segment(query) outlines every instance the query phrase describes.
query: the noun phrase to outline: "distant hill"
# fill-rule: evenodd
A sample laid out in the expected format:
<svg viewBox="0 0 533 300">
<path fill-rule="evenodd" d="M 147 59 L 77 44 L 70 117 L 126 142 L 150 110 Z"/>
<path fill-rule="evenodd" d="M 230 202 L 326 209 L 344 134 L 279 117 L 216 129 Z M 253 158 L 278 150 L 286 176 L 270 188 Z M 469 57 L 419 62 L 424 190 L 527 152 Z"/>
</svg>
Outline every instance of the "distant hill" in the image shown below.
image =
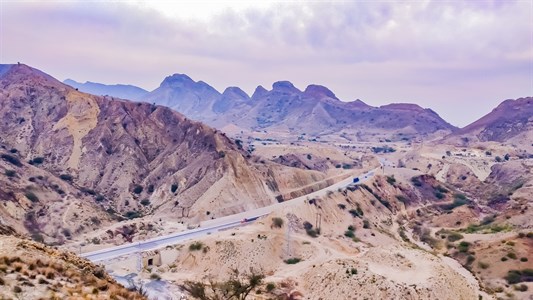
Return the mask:
<svg viewBox="0 0 533 300">
<path fill-rule="evenodd" d="M 461 136 L 475 138 L 481 141 L 492 141 L 503 142 L 516 137 L 525 135 L 526 136 L 533 134 L 533 97 L 527 97 L 514 100 L 510 99 L 504 101 L 489 113 L 478 120 L 463 128 L 455 132 L 453 136 Z M 529 140 L 530 144 L 533 141 Z"/>
<path fill-rule="evenodd" d="M 71 79 L 68 79 L 62 82 L 74 88 L 76 88 L 80 91 L 96 95 L 106 95 L 123 99 L 135 100 L 139 100 L 149 92 L 137 86 L 120 84 L 112 85 L 107 85 L 99 83 L 89 82 L 81 83 L 75 81 Z"/>
<path fill-rule="evenodd" d="M 223 128 L 229 125 L 248 130 L 286 131 L 296 134 L 306 133 L 314 135 L 345 132 L 367 134 L 375 132 L 405 133 L 411 135 L 427 135 L 439 131 L 452 132 L 457 129 L 445 121 L 433 111 L 414 104 L 394 104 L 378 107 L 372 107 L 359 100 L 348 102 L 341 101 L 328 88 L 318 85 L 309 85 L 303 92 L 288 81 L 279 81 L 274 83 L 270 91 L 259 85 L 251 97 L 237 87 L 228 88 L 222 94 L 203 81 L 195 81 L 183 74 L 175 74 L 166 78 L 157 89 L 143 97 L 144 101 L 167 106 L 176 110 L 193 119 L 201 121 L 218 128 Z"/>
</svg>

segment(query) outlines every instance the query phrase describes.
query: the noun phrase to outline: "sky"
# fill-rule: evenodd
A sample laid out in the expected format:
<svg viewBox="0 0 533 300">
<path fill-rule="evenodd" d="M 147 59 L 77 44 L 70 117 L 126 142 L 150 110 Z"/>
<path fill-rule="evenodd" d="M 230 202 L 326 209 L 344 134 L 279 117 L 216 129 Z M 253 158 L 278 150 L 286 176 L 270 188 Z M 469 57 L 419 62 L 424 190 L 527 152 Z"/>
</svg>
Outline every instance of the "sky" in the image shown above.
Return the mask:
<svg viewBox="0 0 533 300">
<path fill-rule="evenodd" d="M 415 103 L 434 110 L 454 126 L 465 126 L 489 112 L 503 100 L 533 95 L 533 0 L 483 1 L 479 0 L 461 1 L 391 1 L 147 1 L 23 1 L 0 0 L 0 63 L 24 63 L 41 70 L 61 80 L 69 78 L 82 82 L 89 81 L 111 84 L 133 84 L 149 90 L 156 89 L 166 76 L 176 73 L 185 73 L 195 80 L 205 81 L 221 92 L 228 86 L 238 86 L 251 95 L 258 84 L 270 89 L 274 81 L 288 80 L 303 91 L 308 84 L 320 84 L 328 87 L 343 101 L 361 100 L 374 106 L 400 102 Z"/>
</svg>

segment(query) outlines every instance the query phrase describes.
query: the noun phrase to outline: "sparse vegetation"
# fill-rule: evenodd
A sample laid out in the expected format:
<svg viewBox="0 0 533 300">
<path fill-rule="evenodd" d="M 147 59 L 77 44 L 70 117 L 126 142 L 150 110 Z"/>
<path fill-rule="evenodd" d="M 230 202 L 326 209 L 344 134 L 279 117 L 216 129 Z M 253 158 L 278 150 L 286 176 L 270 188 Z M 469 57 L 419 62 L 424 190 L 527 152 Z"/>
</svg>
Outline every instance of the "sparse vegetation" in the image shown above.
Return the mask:
<svg viewBox="0 0 533 300">
<path fill-rule="evenodd" d="M 25 193 L 25 197 L 29 200 L 34 203 L 39 202 L 39 198 L 32 192 L 29 191 Z"/>
<path fill-rule="evenodd" d="M 143 187 L 140 185 L 135 185 L 133 189 L 133 193 L 137 194 L 141 194 L 143 190 Z"/>
<path fill-rule="evenodd" d="M 198 242 L 194 242 L 189 245 L 189 251 L 197 251 L 202 249 L 204 245 L 203 244 L 202 242 L 196 241 Z"/>
<path fill-rule="evenodd" d="M 272 217 L 272 227 L 277 228 L 282 228 L 284 223 L 283 219 L 278 217 L 274 217 L 273 219 Z"/>
<path fill-rule="evenodd" d="M 15 177 L 16 175 L 16 171 L 12 170 L 5 170 L 4 174 L 8 177 Z"/>
<path fill-rule="evenodd" d="M 294 258 L 290 258 L 286 260 L 283 261 L 287 264 L 296 264 L 302 261 L 302 259 L 300 258 L 296 258 L 296 257 Z"/>
<path fill-rule="evenodd" d="M 21 167 L 22 165 L 22 164 L 19 159 L 15 157 L 8 154 L 2 154 L 0 157 L 7 162 L 12 164 L 18 167 Z"/>
<path fill-rule="evenodd" d="M 150 204 L 150 200 L 148 199 L 144 199 L 140 201 L 140 204 L 144 206 L 149 206 Z"/>
<path fill-rule="evenodd" d="M 69 181 L 69 182 L 73 180 L 73 177 L 71 175 L 67 174 L 62 174 L 58 177 L 61 179 L 65 181 Z"/>
<path fill-rule="evenodd" d="M 174 183 L 175 184 L 172 184 L 170 189 L 171 193 L 175 193 L 177 191 L 178 187 L 178 185 Z"/>
</svg>

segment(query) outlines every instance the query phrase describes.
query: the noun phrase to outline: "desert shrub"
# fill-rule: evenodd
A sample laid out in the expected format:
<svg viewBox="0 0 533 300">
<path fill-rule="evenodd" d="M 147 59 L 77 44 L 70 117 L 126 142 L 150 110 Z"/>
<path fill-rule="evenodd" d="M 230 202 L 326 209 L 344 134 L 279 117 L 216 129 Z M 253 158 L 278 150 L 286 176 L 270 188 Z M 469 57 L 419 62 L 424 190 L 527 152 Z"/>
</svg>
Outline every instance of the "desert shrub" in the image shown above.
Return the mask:
<svg viewBox="0 0 533 300">
<path fill-rule="evenodd" d="M 478 266 L 482 269 L 487 269 L 490 265 L 488 263 L 480 262 L 479 261 Z"/>
<path fill-rule="evenodd" d="M 338 206 L 341 210 L 345 210 L 346 209 L 346 205 L 344 204 L 338 204 Z"/>
<path fill-rule="evenodd" d="M 71 231 L 67 228 L 63 228 L 61 232 L 62 232 L 62 234 L 66 237 L 71 237 Z"/>
<path fill-rule="evenodd" d="M 358 273 L 356 268 L 351 268 L 350 272 L 352 275 L 356 275 Z"/>
<path fill-rule="evenodd" d="M 347 237 L 352 238 L 356 237 L 355 236 L 354 232 L 350 230 L 346 230 L 348 231 L 345 231 L 344 235 Z"/>
<path fill-rule="evenodd" d="M 314 238 L 318 237 L 319 233 L 320 234 L 319 230 L 312 229 L 308 229 L 307 231 L 306 229 L 306 233 L 310 236 Z"/>
<path fill-rule="evenodd" d="M 517 259 L 517 255 L 513 252 L 510 252 L 507 254 L 507 258 L 508 257 L 512 259 Z"/>
<path fill-rule="evenodd" d="M 528 290 L 528 286 L 524 284 L 519 284 L 521 285 L 515 285 L 514 288 L 516 291 L 525 292 Z"/>
<path fill-rule="evenodd" d="M 364 221 L 363 219 L 363 228 L 368 229 L 370 228 L 370 223 L 369 221 L 365 219 Z"/>
<path fill-rule="evenodd" d="M 397 200 L 405 204 L 407 204 L 409 201 L 405 196 L 401 195 L 396 195 Z"/>
<path fill-rule="evenodd" d="M 32 160 L 31 161 L 32 164 L 42 164 L 44 162 L 44 158 L 42 157 L 37 157 Z"/>
<path fill-rule="evenodd" d="M 13 288 L 13 292 L 16 294 L 18 294 L 22 292 L 22 289 L 18 286 L 14 286 Z"/>
<path fill-rule="evenodd" d="M 267 286 L 265 287 L 267 292 L 272 292 L 276 287 L 277 286 L 273 283 L 269 283 L 265 285 Z"/>
<path fill-rule="evenodd" d="M 4 174 L 8 177 L 15 177 L 16 175 L 16 171 L 12 170 L 5 170 Z"/>
<path fill-rule="evenodd" d="M 510 284 L 514 284 L 522 282 L 529 282 L 533 281 L 533 269 L 526 269 L 522 270 L 509 270 L 507 274 L 504 278 Z"/>
<path fill-rule="evenodd" d="M 483 225 L 487 225 L 493 222 L 494 222 L 495 218 L 495 216 L 491 215 L 492 216 L 488 216 L 484 217 L 480 224 Z"/>
<path fill-rule="evenodd" d="M 150 205 L 150 200 L 148 199 L 144 199 L 140 201 L 140 204 L 144 205 L 142 206 L 146 206 Z"/>
<path fill-rule="evenodd" d="M 309 160 L 313 159 L 312 158 L 311 154 L 307 154 L 307 159 Z"/>
<path fill-rule="evenodd" d="M 349 225 L 347 230 L 351 231 L 355 231 L 355 227 L 353 225 Z"/>
<path fill-rule="evenodd" d="M 18 167 L 21 167 L 22 165 L 22 164 L 19 159 L 15 157 L 8 154 L 2 154 L 0 157 L 7 162 L 12 164 Z"/>
<path fill-rule="evenodd" d="M 286 260 L 283 261 L 287 264 L 296 264 L 302 261 L 302 259 L 298 258 L 290 258 Z"/>
<path fill-rule="evenodd" d="M 143 187 L 139 185 L 135 185 L 133 189 L 133 193 L 138 194 L 142 193 L 143 189 Z"/>
<path fill-rule="evenodd" d="M 156 273 L 152 273 L 150 276 L 150 279 L 158 281 L 162 279 L 161 278 L 160 275 Z"/>
<path fill-rule="evenodd" d="M 444 194 L 438 191 L 436 192 L 435 193 L 435 197 L 438 199 L 443 199 L 445 197 Z"/>
<path fill-rule="evenodd" d="M 419 177 L 416 176 L 411 178 L 411 182 L 417 187 L 421 187 L 423 185 L 422 182 L 421 182 Z"/>
<path fill-rule="evenodd" d="M 394 185 L 396 182 L 396 178 L 395 180 L 394 176 L 387 176 L 387 180 L 386 178 L 387 182 L 391 185 Z"/>
<path fill-rule="evenodd" d="M 282 228 L 284 223 L 283 219 L 279 217 L 276 217 L 272 218 L 272 226 L 276 228 Z"/>
<path fill-rule="evenodd" d="M 224 158 L 226 155 L 227 154 L 223 151 L 219 151 L 218 154 L 220 158 Z"/>
<path fill-rule="evenodd" d="M 520 260 L 522 262 L 527 262 L 528 260 L 528 258 L 526 257 L 521 257 Z"/>
<path fill-rule="evenodd" d="M 97 195 L 96 195 L 95 199 L 97 202 L 101 202 L 101 201 L 105 200 L 104 196 L 100 194 L 99 194 Z"/>
<path fill-rule="evenodd" d="M 463 239 L 463 235 L 460 234 L 455 232 L 450 233 L 447 237 L 448 241 L 453 242 L 457 241 L 461 239 Z"/>
<path fill-rule="evenodd" d="M 25 197 L 29 200 L 34 203 L 39 202 L 39 198 L 32 192 L 29 192 L 29 191 L 25 193 Z"/>
<path fill-rule="evenodd" d="M 155 185 L 152 184 L 148 185 L 147 190 L 148 193 L 152 194 L 154 191 L 154 186 Z"/>
<path fill-rule="evenodd" d="M 177 191 L 178 187 L 178 185 L 176 184 L 172 184 L 171 187 L 170 191 L 173 193 L 175 193 Z"/>
<path fill-rule="evenodd" d="M 466 264 L 469 265 L 473 262 L 475 261 L 475 257 L 472 255 L 468 255 L 467 258 Z"/>
<path fill-rule="evenodd" d="M 464 253 L 468 252 L 469 248 L 472 245 L 469 242 L 463 241 L 459 243 L 458 248 L 459 251 Z"/>
<path fill-rule="evenodd" d="M 62 174 L 58 177 L 61 179 L 65 181 L 72 181 L 73 179 L 73 177 L 71 175 L 67 174 Z"/>
<path fill-rule="evenodd" d="M 32 240 L 33 240 L 37 242 L 42 243 L 44 242 L 44 238 L 42 234 L 37 233 L 33 233 L 31 236 Z"/>
<path fill-rule="evenodd" d="M 501 258 L 501 261 L 504 262 L 508 260 L 508 258 L 504 256 L 504 257 Z"/>
<path fill-rule="evenodd" d="M 138 211 L 128 211 L 125 216 L 126 218 L 131 219 L 138 218 L 142 216 L 140 212 Z"/>
<path fill-rule="evenodd" d="M 189 245 L 189 251 L 197 251 L 202 249 L 203 245 L 203 243 L 199 242 L 193 242 L 193 243 Z"/>
</svg>

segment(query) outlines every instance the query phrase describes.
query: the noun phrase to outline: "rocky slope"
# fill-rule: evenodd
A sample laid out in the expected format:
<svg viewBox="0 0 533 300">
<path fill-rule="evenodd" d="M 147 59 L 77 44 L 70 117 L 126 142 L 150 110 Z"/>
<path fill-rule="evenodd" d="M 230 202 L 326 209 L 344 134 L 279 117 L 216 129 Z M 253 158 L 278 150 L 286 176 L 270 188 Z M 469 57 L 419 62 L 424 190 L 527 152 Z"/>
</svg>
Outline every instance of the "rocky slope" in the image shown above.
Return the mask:
<svg viewBox="0 0 533 300">
<path fill-rule="evenodd" d="M 513 100 L 505 100 L 488 114 L 469 125 L 455 132 L 454 136 L 460 136 L 481 141 L 489 141 L 504 142 L 518 136 L 533 132 L 533 97 L 526 97 Z"/>
<path fill-rule="evenodd" d="M 147 94 L 149 92 L 137 86 L 120 84 L 112 85 L 107 85 L 99 83 L 90 82 L 88 81 L 84 83 L 77 82 L 71 79 L 68 79 L 62 82 L 83 92 L 96 95 L 106 95 L 123 99 L 139 100 Z"/>
<path fill-rule="evenodd" d="M 137 292 L 126 289 L 105 273 L 104 269 L 76 256 L 72 253 L 55 250 L 38 243 L 32 242 L 15 237 L 0 235 L 0 298 L 5 299 L 138 299 L 148 299 Z"/>
<path fill-rule="evenodd" d="M 361 101 L 346 102 L 340 101 L 328 88 L 317 85 L 309 85 L 303 92 L 287 81 L 275 82 L 270 91 L 259 85 L 251 97 L 236 87 L 228 88 L 221 94 L 206 83 L 201 81 L 196 82 L 184 74 L 176 74 L 166 78 L 159 88 L 142 98 L 146 101 L 168 106 L 192 118 L 222 129 L 232 125 L 243 130 L 261 130 L 290 132 L 297 134 L 306 133 L 315 135 L 336 133 L 347 131 L 354 135 L 385 131 L 417 136 L 425 136 L 438 131 L 453 132 L 455 128 L 440 118 L 436 113 L 413 104 L 394 104 L 377 107 L 367 105 Z"/>
<path fill-rule="evenodd" d="M 24 65 L 2 66 L 0 98 L 0 153 L 1 183 L 0 187 L 2 222 L 24 232 L 44 235 L 44 240 L 60 241 L 73 235 L 91 230 L 115 219 L 133 218 L 145 215 L 152 215 L 176 221 L 186 218 L 211 218 L 273 203 L 276 196 L 294 187 L 289 182 L 299 182 L 307 185 L 326 177 L 321 173 L 286 168 L 271 172 L 269 163 L 253 162 L 248 159 L 249 154 L 220 132 L 200 123 L 191 121 L 180 114 L 165 107 L 85 94 L 59 82 L 48 75 Z"/>
</svg>

